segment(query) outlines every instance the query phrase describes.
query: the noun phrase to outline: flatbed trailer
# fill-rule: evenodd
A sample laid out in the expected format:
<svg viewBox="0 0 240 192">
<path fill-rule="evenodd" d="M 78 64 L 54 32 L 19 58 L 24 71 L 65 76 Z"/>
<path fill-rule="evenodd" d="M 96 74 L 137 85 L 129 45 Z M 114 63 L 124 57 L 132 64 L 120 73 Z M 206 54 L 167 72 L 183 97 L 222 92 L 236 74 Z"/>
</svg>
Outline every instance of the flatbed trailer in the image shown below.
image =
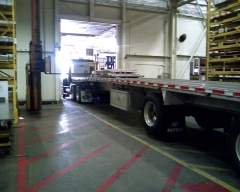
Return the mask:
<svg viewBox="0 0 240 192">
<path fill-rule="evenodd" d="M 75 100 L 79 103 L 90 102 L 95 98 L 102 100 L 109 98 L 112 106 L 125 110 L 141 110 L 141 116 L 143 125 L 147 132 L 162 138 L 169 134 L 173 134 L 184 133 L 185 127 L 185 116 L 193 116 L 200 127 L 206 130 L 210 130 L 216 128 L 223 128 L 227 136 L 227 151 L 232 165 L 238 174 L 240 174 L 240 84 L 232 82 L 220 82 L 185 80 L 178 80 L 151 78 L 111 78 L 98 76 L 96 77 L 92 76 L 90 77 L 73 77 L 69 87 L 69 92 L 73 100 Z"/>
</svg>

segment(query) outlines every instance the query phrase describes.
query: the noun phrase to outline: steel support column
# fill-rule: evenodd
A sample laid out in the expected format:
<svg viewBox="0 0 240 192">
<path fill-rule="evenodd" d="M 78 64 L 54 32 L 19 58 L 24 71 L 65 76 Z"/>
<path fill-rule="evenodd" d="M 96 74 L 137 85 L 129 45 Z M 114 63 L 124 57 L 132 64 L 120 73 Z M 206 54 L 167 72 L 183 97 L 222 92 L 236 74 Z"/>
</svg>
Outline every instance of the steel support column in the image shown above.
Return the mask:
<svg viewBox="0 0 240 192">
<path fill-rule="evenodd" d="M 177 35 L 177 20 L 176 9 L 173 9 L 171 14 L 170 17 L 170 30 L 170 51 L 171 55 L 170 62 L 169 70 L 171 74 L 170 73 L 170 78 L 173 79 L 177 78 L 176 77 L 177 69 L 176 70 L 177 54 L 177 49 L 176 45 L 177 41 L 176 37 Z"/>
<path fill-rule="evenodd" d="M 89 21 L 91 21 L 95 16 L 95 10 L 94 6 L 95 4 L 94 0 L 90 0 L 89 3 Z"/>
<path fill-rule="evenodd" d="M 126 13 L 127 11 L 126 4 L 126 0 L 123 0 L 122 2 L 121 15 L 122 19 L 121 30 L 121 36 L 120 53 L 120 58 L 121 58 L 119 67 L 123 69 L 128 69 L 126 68 L 131 67 L 126 64 L 126 48 L 127 42 L 126 38 L 127 24 L 127 20 L 126 16 L 127 17 Z"/>
<path fill-rule="evenodd" d="M 30 97 L 29 102 L 30 102 L 28 110 L 34 111 L 38 111 L 42 109 L 41 87 L 41 72 L 42 52 L 42 47 L 40 37 L 40 0 L 31 0 L 32 12 L 32 41 L 30 44 L 30 63 L 29 84 L 29 89 L 30 87 L 29 96 Z"/>
</svg>

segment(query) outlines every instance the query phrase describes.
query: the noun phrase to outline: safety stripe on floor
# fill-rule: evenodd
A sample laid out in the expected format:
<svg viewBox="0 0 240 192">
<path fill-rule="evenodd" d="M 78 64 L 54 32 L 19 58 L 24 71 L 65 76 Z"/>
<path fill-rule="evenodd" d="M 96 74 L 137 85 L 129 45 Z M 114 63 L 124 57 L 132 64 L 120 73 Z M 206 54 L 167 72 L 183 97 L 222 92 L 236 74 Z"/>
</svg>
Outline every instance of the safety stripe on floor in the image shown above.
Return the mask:
<svg viewBox="0 0 240 192">
<path fill-rule="evenodd" d="M 48 184 L 50 182 L 56 179 L 62 175 L 68 172 L 75 167 L 79 165 L 108 147 L 114 143 L 116 141 L 112 141 L 106 144 L 81 158 L 54 174 L 37 183 L 37 184 L 29 188 L 27 188 L 27 165 L 59 150 L 67 147 L 71 145 L 77 141 L 79 139 L 75 139 L 77 140 L 70 141 L 63 144 L 59 146 L 49 150 L 32 158 L 28 159 L 27 159 L 23 156 L 18 157 L 18 161 L 17 180 L 17 191 L 20 192 L 25 192 L 27 191 L 32 192 L 37 190 Z M 26 144 L 24 140 L 24 124 L 22 120 L 19 121 L 18 138 L 18 154 L 24 154 L 25 152 L 25 148 Z M 96 121 L 98 119 L 93 119 L 93 120 L 86 122 L 88 123 L 81 124 L 72 128 L 73 129 L 68 129 L 68 131 L 64 131 L 64 134 L 65 133 L 78 128 L 82 126 Z M 104 126 L 97 131 L 101 131 L 99 132 L 109 129 L 109 126 Z M 45 137 L 44 138 L 44 139 L 49 138 L 51 137 L 49 136 L 55 136 L 59 134 L 54 133 L 56 134 L 51 134 Z M 40 138 L 41 142 L 43 139 L 41 138 Z M 63 133 L 61 132 L 56 132 L 59 133 Z"/>
<path fill-rule="evenodd" d="M 191 184 L 179 187 L 186 191 L 198 188 L 206 189 L 214 189 L 207 186 L 210 182 L 211 186 L 224 192 L 223 186 L 227 190 L 234 191 L 238 191 L 238 190 L 224 182 L 199 169 L 195 166 L 187 163 L 178 158 L 143 140 L 130 133 L 129 133 L 114 125 L 106 121 L 94 114 L 80 107 L 76 107 L 94 117 L 93 121 L 99 120 L 109 126 L 100 128 L 99 132 L 105 130 L 112 127 L 119 131 L 144 144 L 144 147 L 128 161 L 123 165 L 98 188 L 97 191 L 102 191 L 106 189 L 112 185 L 118 177 L 122 174 L 121 170 L 126 170 L 149 148 L 150 148 L 173 160 L 177 163 L 165 184 L 163 189 L 168 189 L 168 186 L 172 186 L 176 181 L 177 176 L 181 170 L 182 166 L 184 166 L 208 179 L 207 181 Z M 17 191 L 34 191 L 39 189 L 61 176 L 80 164 L 106 148 L 111 145 L 114 141 L 106 144 L 94 151 L 83 157 L 52 175 L 51 175 L 28 189 L 26 185 L 27 183 L 27 176 L 26 169 L 28 164 L 35 161 L 56 151 L 71 145 L 77 141 L 73 140 L 75 141 L 68 142 L 39 155 L 30 159 L 26 160 L 25 157 L 19 157 L 18 160 L 17 188 Z M 24 124 L 21 120 L 19 123 L 18 136 L 18 154 L 24 154 L 25 152 L 24 148 L 26 144 L 24 140 Z M 63 133 L 61 131 L 39 139 L 41 141 L 51 137 Z M 77 128 L 78 126 L 72 128 L 74 129 L 67 130 L 70 131 Z"/>
<path fill-rule="evenodd" d="M 158 147 L 143 140 L 144 139 L 139 138 L 132 134 L 124 130 L 123 130 L 117 126 L 113 125 L 113 124 L 108 122 L 89 111 L 85 109 L 78 106 L 75 106 L 80 109 L 99 120 L 106 124 L 123 133 L 147 146 L 152 149 L 169 158 L 176 162 L 193 171 L 204 177 L 217 184 L 230 191 L 239 191 L 239 190 L 223 181 L 209 174 L 186 162 L 173 155 L 162 150 Z"/>
</svg>

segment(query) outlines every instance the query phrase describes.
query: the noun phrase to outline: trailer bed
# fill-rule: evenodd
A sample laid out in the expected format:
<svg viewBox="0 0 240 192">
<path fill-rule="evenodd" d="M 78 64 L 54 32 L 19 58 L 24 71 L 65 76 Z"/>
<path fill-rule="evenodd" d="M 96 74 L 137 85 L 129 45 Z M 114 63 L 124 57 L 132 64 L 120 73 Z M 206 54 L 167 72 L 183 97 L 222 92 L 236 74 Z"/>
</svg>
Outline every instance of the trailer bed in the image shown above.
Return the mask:
<svg viewBox="0 0 240 192">
<path fill-rule="evenodd" d="M 209 81 L 189 80 L 169 79 L 147 78 L 131 78 L 127 77 L 123 78 L 116 77 L 116 78 L 101 76 L 92 76 L 90 77 L 72 77 L 70 92 L 78 103 L 89 102 L 82 100 L 91 94 L 100 101 L 109 97 L 110 105 L 127 111 L 136 110 L 141 110 L 141 116 L 144 127 L 148 133 L 163 138 L 170 134 L 176 134 L 183 133 L 185 129 L 185 116 L 193 116 L 200 127 L 206 130 L 211 130 L 217 128 L 224 128 L 224 131 L 227 135 L 227 152 L 232 165 L 240 176 L 240 88 L 240 83 L 234 82 L 223 82 Z"/>
<path fill-rule="evenodd" d="M 145 78 L 116 78 L 86 77 L 76 77 L 78 78 L 73 78 L 73 81 L 77 82 L 81 81 L 110 82 L 114 82 L 120 84 L 126 84 L 136 86 L 142 86 L 152 88 L 164 88 L 176 90 L 179 90 L 187 92 L 192 92 L 209 94 L 218 95 L 234 98 L 240 102 L 240 83 L 230 82 L 217 82 L 209 81 L 189 80 L 167 79 Z"/>
</svg>

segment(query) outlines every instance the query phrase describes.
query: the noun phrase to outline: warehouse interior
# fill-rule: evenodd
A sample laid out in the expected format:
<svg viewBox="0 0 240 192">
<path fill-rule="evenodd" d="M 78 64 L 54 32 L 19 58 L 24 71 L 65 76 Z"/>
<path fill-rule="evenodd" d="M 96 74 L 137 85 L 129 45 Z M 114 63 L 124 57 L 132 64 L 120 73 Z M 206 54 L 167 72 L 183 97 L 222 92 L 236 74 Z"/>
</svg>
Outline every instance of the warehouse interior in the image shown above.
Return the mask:
<svg viewBox="0 0 240 192">
<path fill-rule="evenodd" d="M 240 191 L 239 173 L 240 161 L 233 168 L 229 163 L 226 144 L 229 142 L 227 132 L 230 126 L 238 127 L 239 123 L 240 73 L 239 44 L 240 0 L 32 0 L 0 0 L 0 145 L 0 191 L 120 191 Z M 78 88 L 74 89 L 74 94 L 68 94 L 64 80 L 69 80 L 70 74 L 76 78 L 77 73 L 72 66 L 75 61 L 89 62 L 90 66 L 81 74 L 81 78 L 93 78 L 99 74 L 105 74 L 112 69 L 114 77 L 133 78 L 138 77 L 144 79 L 137 84 L 127 78 L 123 85 L 112 80 L 102 84 L 106 79 L 100 79 L 100 84 L 96 83 L 102 90 L 114 88 L 125 91 L 127 85 L 134 84 L 130 89 L 147 95 L 153 91 L 148 89 L 146 85 L 156 86 L 148 79 L 169 80 L 168 89 L 177 88 L 172 84 L 176 79 L 182 92 L 191 90 L 184 82 L 193 81 L 193 89 L 207 97 L 217 93 L 216 100 L 223 95 L 227 97 L 226 102 L 210 100 L 206 107 L 213 108 L 214 104 L 224 106 L 226 117 L 218 114 L 212 117 L 206 112 L 203 116 L 207 121 L 229 119 L 227 107 L 229 101 L 229 111 L 237 110 L 237 115 L 231 116 L 232 125 L 203 130 L 195 118 L 189 114 L 184 120 L 184 132 L 169 133 L 167 137 L 161 138 L 155 136 L 145 129 L 141 118 L 143 114 L 142 97 L 133 96 L 134 105 L 138 105 L 137 110 L 118 108 L 112 104 L 111 97 L 105 92 L 86 103 L 79 101 Z M 233 83 L 230 88 L 217 89 L 213 82 Z M 238 130 L 235 151 L 240 160 L 240 135 Z M 177 100 L 173 105 L 181 103 L 182 98 L 176 99 L 178 93 L 169 96 Z M 95 83 L 94 79 L 87 88 L 86 95 Z M 158 83 L 156 89 L 167 88 Z M 175 114 L 182 116 L 180 107 Z M 196 88 L 197 82 L 202 82 L 201 86 Z M 212 85 L 211 92 L 205 87 Z M 127 75 L 118 74 L 118 70 Z M 115 99 L 120 100 L 118 94 Z M 163 93 L 164 100 L 167 94 Z M 234 101 L 229 97 L 233 95 Z M 196 101 L 202 103 L 206 100 Z"/>
</svg>

